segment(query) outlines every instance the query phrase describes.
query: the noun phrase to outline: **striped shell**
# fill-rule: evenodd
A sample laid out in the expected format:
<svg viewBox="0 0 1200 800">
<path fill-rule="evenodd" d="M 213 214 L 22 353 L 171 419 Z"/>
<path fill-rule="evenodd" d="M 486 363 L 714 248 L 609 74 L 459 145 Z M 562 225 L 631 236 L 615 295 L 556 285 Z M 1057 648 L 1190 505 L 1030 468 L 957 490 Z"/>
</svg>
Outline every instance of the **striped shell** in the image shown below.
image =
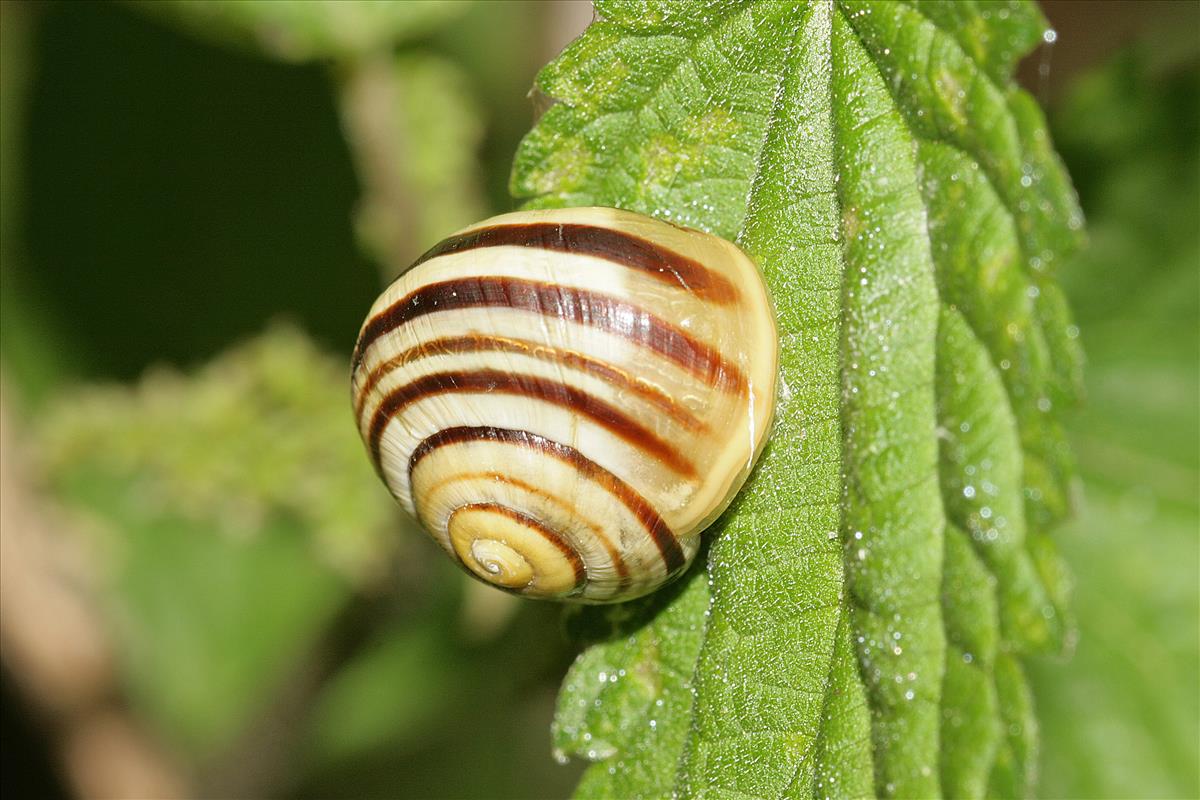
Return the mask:
<svg viewBox="0 0 1200 800">
<path fill-rule="evenodd" d="M 488 219 L 451 236 L 426 253 L 376 300 L 361 330 L 353 362 L 353 400 L 361 434 L 378 471 L 393 495 L 455 560 L 487 583 L 524 595 L 593 603 L 625 600 L 649 592 L 683 571 L 698 549 L 700 532 L 725 509 L 747 477 L 767 434 L 775 396 L 777 342 L 772 308 L 757 266 L 735 246 L 717 237 L 608 207 L 511 213 Z"/>
</svg>

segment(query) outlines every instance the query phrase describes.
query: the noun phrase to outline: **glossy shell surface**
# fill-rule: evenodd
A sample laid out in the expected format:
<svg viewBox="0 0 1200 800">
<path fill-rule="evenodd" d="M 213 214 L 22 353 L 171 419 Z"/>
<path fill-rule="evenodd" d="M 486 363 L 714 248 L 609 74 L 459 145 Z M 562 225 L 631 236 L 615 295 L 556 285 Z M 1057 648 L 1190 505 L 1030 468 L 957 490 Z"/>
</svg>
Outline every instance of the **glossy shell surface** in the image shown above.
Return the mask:
<svg viewBox="0 0 1200 800">
<path fill-rule="evenodd" d="M 772 306 L 757 266 L 734 245 L 720 238 L 632 213 L 604 207 L 503 214 L 462 230 L 433 247 L 378 297 L 361 330 L 353 362 L 353 400 L 359 428 L 375 466 L 394 497 L 456 561 L 485 582 L 522 595 L 586 602 L 614 602 L 647 593 L 677 575 L 695 557 L 701 531 L 723 511 L 743 484 L 768 433 L 776 391 L 777 339 Z"/>
</svg>

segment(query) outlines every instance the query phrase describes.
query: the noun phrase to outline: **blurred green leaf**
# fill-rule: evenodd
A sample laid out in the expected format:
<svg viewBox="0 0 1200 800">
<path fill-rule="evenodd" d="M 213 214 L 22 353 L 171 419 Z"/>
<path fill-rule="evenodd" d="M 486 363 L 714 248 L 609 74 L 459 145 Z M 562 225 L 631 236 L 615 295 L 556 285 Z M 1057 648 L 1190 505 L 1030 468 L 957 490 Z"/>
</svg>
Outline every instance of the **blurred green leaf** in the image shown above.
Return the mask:
<svg viewBox="0 0 1200 800">
<path fill-rule="evenodd" d="M 260 339 L 228 352 L 192 377 L 165 370 L 150 374 L 136 387 L 82 388 L 64 395 L 37 420 L 44 472 L 60 497 L 87 515 L 98 535 L 114 587 L 118 636 L 135 698 L 182 749 L 199 758 L 213 753 L 252 717 L 352 588 L 378 579 L 393 551 L 392 510 L 365 462 L 346 407 L 344 365 L 317 352 L 300 333 L 279 326 Z"/>
<path fill-rule="evenodd" d="M 1200 797 L 1200 590 L 1197 583 L 1200 467 L 1200 342 L 1196 339 L 1200 317 L 1200 149 L 1200 54 L 1193 34 L 1190 57 L 1169 73 L 1151 69 L 1159 54 L 1131 49 L 1077 83 L 1054 117 L 1055 136 L 1077 175 L 1091 221 L 1092 246 L 1063 272 L 1088 352 L 1087 406 L 1071 430 L 1081 466 L 1085 498 L 1080 519 L 1063 530 L 1060 544 L 1077 572 L 1078 649 L 1072 664 L 1034 663 L 1030 672 L 1042 714 L 1045 795 L 1067 797 Z"/>
<path fill-rule="evenodd" d="M 484 129 L 465 74 L 456 64 L 424 51 L 360 64 L 343 77 L 340 96 L 344 125 L 365 188 L 356 217 L 359 238 L 385 267 L 385 277 L 389 280 L 421 252 L 427 242 L 438 240 L 484 215 L 476 154 Z"/>
<path fill-rule="evenodd" d="M 313 641 L 345 599 L 347 586 L 336 575 L 312 558 L 303 529 L 281 520 L 264 526 L 251 541 L 240 542 L 216 535 L 210 526 L 164 514 L 139 519 L 126 509 L 112 510 L 120 530 L 124 554 L 116 569 L 114 619 L 125 678 L 135 704 L 150 718 L 166 740 L 191 761 L 202 762 L 220 753 L 250 722 L 267 711 L 282 681 L 299 670 Z M 95 480 L 91 486 L 114 498 L 129 487 Z"/>
<path fill-rule="evenodd" d="M 1039 735 L 1031 691 L 1018 661 L 1010 655 L 1001 653 L 995 664 L 994 674 L 999 708 L 1004 734 L 991 775 L 986 796 L 1003 798 L 1031 796 L 1037 784 Z"/>
<path fill-rule="evenodd" d="M 464 75 L 453 63 L 430 56 L 398 59 L 396 66 L 397 80 L 404 89 L 398 123 L 400 141 L 406 145 L 401 161 L 410 195 L 420 200 L 420 225 L 416 231 L 416 240 L 422 243 L 435 241 L 481 217 L 484 213 L 478 182 L 476 152 L 483 136 L 482 124 Z"/>
<path fill-rule="evenodd" d="M 640 628 L 629 629 L 626 610 L 583 612 L 617 631 L 584 653 L 565 682 L 559 705 L 558 745 L 594 761 L 580 787 L 580 796 L 738 795 L 748 797 L 843 795 L 933 796 L 945 789 L 981 797 L 989 785 L 1027 795 L 1037 750 L 1028 689 L 1015 653 L 1059 649 L 1068 638 L 1058 561 L 1044 533 L 1068 512 L 1072 469 L 1059 418 L 1078 394 L 1080 352 L 1051 273 L 1081 239 L 1082 216 L 1035 105 L 1010 82 L 1014 61 L 1040 39 L 1046 23 L 1030 4 L 677 2 L 598 2 L 600 20 L 539 75 L 538 89 L 556 100 L 518 151 L 511 187 L 533 207 L 613 204 L 734 238 L 758 260 L 774 293 L 781 337 L 782 397 L 772 438 L 755 478 L 725 519 L 708 557 L 708 579 L 646 602 Z M 938 771 L 938 763 L 977 744 L 971 762 Z M 958 606 L 981 606 L 997 619 L 966 620 Z"/>
<path fill-rule="evenodd" d="M 418 38 L 428 34 L 462 14 L 469 4 L 463 0 L 406 0 L 402 2 L 373 2 L 367 0 L 173 0 L 153 0 L 139 3 L 146 11 L 176 20 L 201 34 L 256 45 L 267 53 L 288 61 L 302 61 L 317 58 L 346 58 Z"/>
<path fill-rule="evenodd" d="M 433 36 L 430 49 L 451 60 L 469 75 L 475 98 L 486 120 L 486 134 L 479 149 L 487 207 L 496 210 L 510 210 L 513 204 L 508 188 L 513 152 L 536 116 L 538 103 L 530 98 L 532 79 L 541 65 L 546 44 L 561 46 L 561 42 L 550 42 L 548 37 L 561 23 L 557 15 L 565 9 L 537 0 L 506 0 L 502 2 L 474 3 L 469 11 L 453 25 L 444 27 Z"/>
<path fill-rule="evenodd" d="M 340 671 L 318 698 L 308 725 L 309 740 L 306 745 L 312 758 L 321 761 L 347 760 L 389 746 L 393 747 L 419 738 L 444 710 L 460 681 L 464 680 L 456 654 L 450 651 L 443 624 L 435 617 L 427 617 L 423 624 L 393 632 L 380 640 L 369 643 L 348 666 Z M 309 762 L 306 769 L 320 766 Z"/>
<path fill-rule="evenodd" d="M 123 499 L 142 516 L 165 514 L 210 525 L 217 533 L 236 540 L 248 540 L 276 518 L 290 519 L 305 533 L 314 555 L 352 580 L 365 579 L 380 568 L 378 554 L 390 545 L 393 512 L 364 459 L 347 408 L 344 364 L 319 352 L 295 329 L 277 326 L 262 337 L 219 357 L 192 378 L 167 369 L 150 372 L 134 390 L 118 386 L 82 389 L 58 402 L 40 421 L 45 466 L 60 484 L 82 471 L 124 481 Z"/>
<path fill-rule="evenodd" d="M 313 714 L 304 723 L 304 745 L 293 776 L 301 781 L 293 797 L 438 798 L 482 797 L 496 800 L 566 796 L 579 772 L 553 763 L 549 731 L 545 723 L 553 709 L 553 688 L 569 660 L 567 643 L 562 639 L 556 608 L 545 604 L 521 604 L 513 623 L 488 643 L 473 642 L 452 616 L 459 609 L 456 593 L 424 591 L 405 604 L 407 620 L 398 615 L 379 620 L 380 628 L 318 695 Z M 442 557 L 431 560 L 434 589 L 457 586 L 452 579 L 462 573 Z"/>
</svg>

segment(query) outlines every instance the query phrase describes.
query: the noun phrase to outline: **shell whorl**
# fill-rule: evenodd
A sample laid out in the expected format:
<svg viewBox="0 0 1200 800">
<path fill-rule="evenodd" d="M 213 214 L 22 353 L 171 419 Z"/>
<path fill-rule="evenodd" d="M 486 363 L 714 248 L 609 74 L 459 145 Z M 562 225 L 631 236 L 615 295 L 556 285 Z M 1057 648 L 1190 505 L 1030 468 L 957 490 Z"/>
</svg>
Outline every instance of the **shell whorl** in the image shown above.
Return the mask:
<svg viewBox="0 0 1200 800">
<path fill-rule="evenodd" d="M 353 360 L 353 400 L 359 428 L 374 464 L 390 491 L 456 561 L 482 580 L 520 594 L 585 602 L 611 602 L 643 595 L 681 572 L 698 550 L 700 531 L 723 511 L 748 475 L 767 433 L 774 403 L 777 345 L 772 308 L 757 267 L 738 248 L 722 239 L 632 213 L 603 207 L 503 214 L 454 234 L 426 253 L 378 298 L 361 329 Z"/>
</svg>

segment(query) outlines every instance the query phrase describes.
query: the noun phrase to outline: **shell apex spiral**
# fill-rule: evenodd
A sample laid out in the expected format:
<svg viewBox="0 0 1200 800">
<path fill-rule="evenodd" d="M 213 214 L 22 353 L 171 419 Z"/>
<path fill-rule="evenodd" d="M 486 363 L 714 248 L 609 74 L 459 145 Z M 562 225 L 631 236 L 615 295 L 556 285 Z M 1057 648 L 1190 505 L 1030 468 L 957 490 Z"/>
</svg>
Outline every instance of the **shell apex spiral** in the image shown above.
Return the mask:
<svg viewBox="0 0 1200 800">
<path fill-rule="evenodd" d="M 486 583 L 522 595 L 578 602 L 616 602 L 646 594 L 681 573 L 698 551 L 701 532 L 731 503 L 765 443 L 774 408 L 778 350 L 773 308 L 759 269 L 739 248 L 718 237 L 617 208 L 573 208 L 516 212 L 487 219 L 451 235 L 424 254 L 378 297 L 361 328 L 352 366 L 353 402 L 360 432 L 376 469 L 392 494 L 457 563 Z"/>
</svg>

